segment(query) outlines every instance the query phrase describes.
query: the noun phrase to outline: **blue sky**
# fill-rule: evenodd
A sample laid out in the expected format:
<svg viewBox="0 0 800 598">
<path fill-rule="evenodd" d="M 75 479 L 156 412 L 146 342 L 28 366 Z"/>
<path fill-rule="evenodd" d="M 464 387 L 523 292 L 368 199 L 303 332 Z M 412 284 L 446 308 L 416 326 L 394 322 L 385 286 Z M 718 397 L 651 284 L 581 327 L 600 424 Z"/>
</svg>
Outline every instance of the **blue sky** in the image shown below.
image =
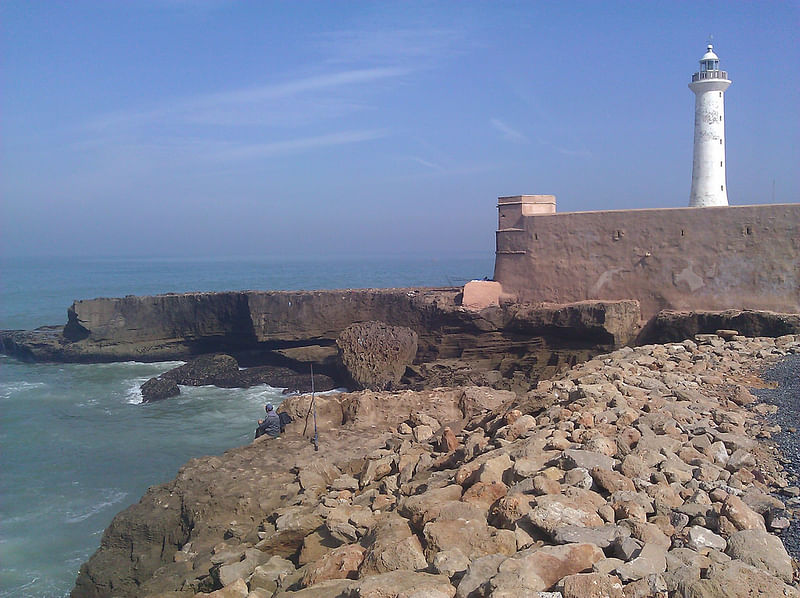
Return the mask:
<svg viewBox="0 0 800 598">
<path fill-rule="evenodd" d="M 800 42 L 800 5 L 796 2 L 244 2 L 161 0 L 118 2 L 0 2 L 2 37 L 0 80 L 2 251 L 7 254 L 194 256 L 493 252 L 497 195 L 555 193 L 560 211 L 687 206 L 691 175 L 694 97 L 687 85 L 710 36 L 733 83 L 726 94 L 728 186 L 731 205 L 772 202 L 797 202 L 800 197 Z"/>
</svg>

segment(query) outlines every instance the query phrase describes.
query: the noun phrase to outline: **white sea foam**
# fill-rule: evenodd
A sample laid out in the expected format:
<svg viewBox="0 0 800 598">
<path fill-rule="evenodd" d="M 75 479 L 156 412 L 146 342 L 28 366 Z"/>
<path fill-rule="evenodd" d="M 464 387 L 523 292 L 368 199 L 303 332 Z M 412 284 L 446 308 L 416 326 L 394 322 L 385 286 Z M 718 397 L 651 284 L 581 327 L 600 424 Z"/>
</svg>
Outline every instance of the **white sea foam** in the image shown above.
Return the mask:
<svg viewBox="0 0 800 598">
<path fill-rule="evenodd" d="M 127 388 L 124 394 L 126 402 L 130 404 L 138 404 L 142 402 L 143 398 L 141 391 L 141 385 L 151 378 L 149 377 L 138 377 L 126 381 Z"/>
<path fill-rule="evenodd" d="M 12 382 L 0 383 L 0 398 L 7 399 L 19 393 L 27 391 L 32 389 L 47 386 L 44 382 L 14 381 L 16 382 Z"/>
<path fill-rule="evenodd" d="M 89 364 L 91 368 L 104 369 L 114 369 L 126 367 L 127 368 L 146 369 L 164 372 L 174 368 L 186 364 L 182 361 L 143 362 L 134 361 L 126 361 L 122 362 L 116 362 L 93 364 Z"/>
<path fill-rule="evenodd" d="M 24 591 L 32 587 L 39 581 L 39 577 L 33 577 L 29 582 L 22 584 L 4 591 L 0 591 L 0 598 L 4 598 L 14 596 L 20 596 L 25 595 Z"/>
<path fill-rule="evenodd" d="M 78 514 L 68 511 L 65 523 L 70 524 L 79 523 L 100 512 L 107 508 L 112 506 L 118 503 L 126 497 L 129 493 L 119 490 L 107 490 L 103 492 L 104 500 L 90 507 L 84 512 Z"/>
</svg>

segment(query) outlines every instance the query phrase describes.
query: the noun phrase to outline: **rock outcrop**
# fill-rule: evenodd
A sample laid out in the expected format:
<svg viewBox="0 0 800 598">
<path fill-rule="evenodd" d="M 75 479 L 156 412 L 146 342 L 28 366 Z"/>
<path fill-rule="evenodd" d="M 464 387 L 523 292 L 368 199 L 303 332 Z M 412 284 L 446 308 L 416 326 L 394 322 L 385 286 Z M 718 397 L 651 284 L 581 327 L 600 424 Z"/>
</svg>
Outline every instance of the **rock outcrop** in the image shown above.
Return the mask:
<svg viewBox="0 0 800 598">
<path fill-rule="evenodd" d="M 418 340 L 416 332 L 408 328 L 388 325 L 382 322 L 365 322 L 350 325 L 337 337 L 336 341 L 341 361 L 356 389 L 389 390 L 396 388 L 408 366 L 412 364 L 418 348 Z"/>
<path fill-rule="evenodd" d="M 387 289 L 381 290 L 197 293 L 76 301 L 70 309 L 67 326 L 26 331 L 0 331 L 0 350 L 26 360 L 85 362 L 182 360 L 209 353 L 224 353 L 234 356 L 243 366 L 287 368 L 295 372 L 306 372 L 312 364 L 317 373 L 328 375 L 340 385 L 346 385 L 348 376 L 337 356 L 336 340 L 349 326 L 370 321 L 381 322 L 387 326 L 407 328 L 417 335 L 416 358 L 399 385 L 417 389 L 448 385 L 483 385 L 526 392 L 540 380 L 599 353 L 623 345 L 635 336 L 641 322 L 637 301 L 594 301 L 563 305 L 526 305 L 506 304 L 472 312 L 460 305 L 461 289 Z M 372 360 L 386 347 L 378 343 Z M 258 376 L 251 367 L 247 375 Z M 410 343 L 402 351 L 412 352 Z M 265 370 L 264 377 L 276 375 Z"/>
<path fill-rule="evenodd" d="M 233 357 L 225 354 L 211 354 L 201 356 L 149 380 L 140 387 L 144 403 L 153 402 L 180 395 L 179 385 L 194 386 L 212 385 L 224 388 L 246 388 L 256 385 L 265 384 L 278 388 L 284 388 L 286 392 L 309 392 L 313 389 L 324 391 L 335 389 L 337 385 L 332 378 L 323 374 L 316 374 L 312 383 L 311 373 L 300 373 L 288 368 L 276 366 L 257 366 L 240 370 L 237 360 Z"/>
<path fill-rule="evenodd" d="M 674 596 L 800 597 L 790 557 L 775 533 L 784 527 L 771 513 L 786 513 L 783 501 L 775 496 L 789 484 L 773 448 L 760 442 L 778 430 L 761 417 L 771 406 L 741 399 L 758 366 L 800 351 L 800 336 L 749 339 L 725 333 L 670 344 L 625 348 L 588 361 L 524 394 L 475 387 L 414 392 L 364 392 L 316 397 L 322 448 L 317 453 L 301 432 L 311 397 L 292 397 L 283 404 L 296 418 L 286 435 L 187 463 L 173 482 L 151 489 L 139 503 L 120 513 L 105 533 L 99 551 L 81 568 L 73 598 L 109 596 L 178 597 L 228 596 L 289 598 L 375 596 L 394 598 L 417 596 L 475 598 L 493 596 L 615 597 Z"/>
<path fill-rule="evenodd" d="M 643 343 L 655 343 L 678 342 L 686 338 L 692 338 L 697 334 L 714 334 L 718 330 L 733 330 L 744 336 L 751 337 L 769 336 L 774 337 L 790 334 L 800 334 L 800 314 L 780 313 L 765 311 L 731 309 L 722 311 L 661 311 L 653 317 L 638 335 L 638 342 Z"/>
</svg>

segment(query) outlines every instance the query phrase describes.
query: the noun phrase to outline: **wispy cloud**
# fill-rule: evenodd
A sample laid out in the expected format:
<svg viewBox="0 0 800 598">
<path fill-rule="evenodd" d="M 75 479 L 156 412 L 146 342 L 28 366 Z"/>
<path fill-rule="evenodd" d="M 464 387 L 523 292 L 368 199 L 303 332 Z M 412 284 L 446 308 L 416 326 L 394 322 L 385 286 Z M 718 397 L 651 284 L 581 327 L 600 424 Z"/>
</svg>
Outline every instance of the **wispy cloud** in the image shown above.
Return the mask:
<svg viewBox="0 0 800 598">
<path fill-rule="evenodd" d="M 197 98 L 194 103 L 229 104 L 236 104 L 256 102 L 296 95 L 298 94 L 373 82 L 382 79 L 394 78 L 408 74 L 409 69 L 397 67 L 386 67 L 384 68 L 369 68 L 340 71 L 302 78 L 291 81 L 268 85 L 247 89 L 211 94 Z"/>
<path fill-rule="evenodd" d="M 551 149 L 560 154 L 573 157 L 578 157 L 589 158 L 593 156 L 591 151 L 584 149 L 574 149 L 555 144 L 543 138 L 537 138 L 537 142 L 541 145 Z"/>
<path fill-rule="evenodd" d="M 564 155 L 576 157 L 591 157 L 592 153 L 587 150 L 576 150 L 555 146 L 556 151 Z"/>
<path fill-rule="evenodd" d="M 326 62 L 336 64 L 374 64 L 393 65 L 413 63 L 420 67 L 433 61 L 445 58 L 457 52 L 457 46 L 465 39 L 465 33 L 456 29 L 434 28 L 419 28 L 393 29 L 366 27 L 361 29 L 330 32 L 319 37 L 320 49 L 326 54 Z"/>
<path fill-rule="evenodd" d="M 491 126 L 495 128 L 507 141 L 518 143 L 528 143 L 528 138 L 522 133 L 501 120 L 497 118 L 491 118 L 490 121 Z"/>
<path fill-rule="evenodd" d="M 171 125 L 183 123 L 219 125 L 294 125 L 298 120 L 308 122 L 320 118 L 340 116 L 344 113 L 365 108 L 363 103 L 339 97 L 325 96 L 321 92 L 334 92 L 360 86 L 384 80 L 396 79 L 408 74 L 409 69 L 397 67 L 346 70 L 311 76 L 265 85 L 200 95 L 165 102 L 150 109 L 123 111 L 101 115 L 87 123 L 89 129 L 104 130 L 110 128 L 139 127 L 158 122 L 167 122 Z"/>
<path fill-rule="evenodd" d="M 421 165 L 433 170 L 443 171 L 442 166 L 436 163 L 429 161 L 417 156 L 410 156 L 409 159 Z"/>
<path fill-rule="evenodd" d="M 332 146 L 346 145 L 378 139 L 386 136 L 387 132 L 383 130 L 353 130 L 324 135 L 258 144 L 249 144 L 233 145 L 219 148 L 214 158 L 225 160 L 247 159 L 282 155 Z"/>
</svg>

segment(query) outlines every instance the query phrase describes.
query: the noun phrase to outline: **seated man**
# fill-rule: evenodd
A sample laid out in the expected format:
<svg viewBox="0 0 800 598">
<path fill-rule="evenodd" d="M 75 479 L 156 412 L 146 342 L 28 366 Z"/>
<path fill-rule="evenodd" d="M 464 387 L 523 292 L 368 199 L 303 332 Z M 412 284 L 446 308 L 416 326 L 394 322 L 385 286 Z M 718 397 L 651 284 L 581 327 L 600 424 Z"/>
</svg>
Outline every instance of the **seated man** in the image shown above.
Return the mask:
<svg viewBox="0 0 800 598">
<path fill-rule="evenodd" d="M 259 421 L 259 425 L 255 432 L 255 438 L 259 438 L 261 436 L 266 434 L 274 438 L 280 437 L 281 427 L 281 421 L 279 415 L 274 410 L 272 404 L 267 404 L 265 407 L 266 415 L 264 419 Z"/>
</svg>

